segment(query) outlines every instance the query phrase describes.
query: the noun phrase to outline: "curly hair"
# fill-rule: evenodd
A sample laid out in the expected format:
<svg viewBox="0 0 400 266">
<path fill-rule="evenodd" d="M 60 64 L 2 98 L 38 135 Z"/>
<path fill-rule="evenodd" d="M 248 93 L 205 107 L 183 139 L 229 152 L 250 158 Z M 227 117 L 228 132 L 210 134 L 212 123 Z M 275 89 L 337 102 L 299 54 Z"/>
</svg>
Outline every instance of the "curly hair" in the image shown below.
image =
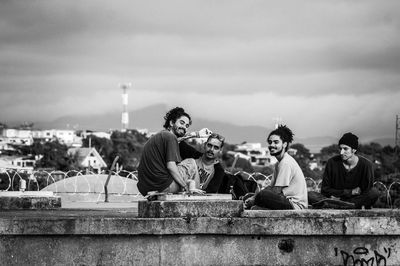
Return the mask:
<svg viewBox="0 0 400 266">
<path fill-rule="evenodd" d="M 268 135 L 268 139 L 269 139 L 271 135 L 275 135 L 279 136 L 282 140 L 282 142 L 286 142 L 289 144 L 290 144 L 293 140 L 293 136 L 294 136 L 293 132 L 285 125 L 280 125 Z M 287 144 L 286 150 L 288 150 L 289 145 L 288 146 Z"/>
<path fill-rule="evenodd" d="M 176 120 L 182 116 L 186 116 L 189 120 L 189 125 L 193 124 L 190 116 L 188 113 L 186 113 L 184 109 L 180 107 L 176 107 L 168 111 L 164 117 L 165 122 L 163 126 L 165 129 L 169 129 L 170 127 L 170 122 L 171 120 L 174 124 L 176 121 Z"/>
</svg>

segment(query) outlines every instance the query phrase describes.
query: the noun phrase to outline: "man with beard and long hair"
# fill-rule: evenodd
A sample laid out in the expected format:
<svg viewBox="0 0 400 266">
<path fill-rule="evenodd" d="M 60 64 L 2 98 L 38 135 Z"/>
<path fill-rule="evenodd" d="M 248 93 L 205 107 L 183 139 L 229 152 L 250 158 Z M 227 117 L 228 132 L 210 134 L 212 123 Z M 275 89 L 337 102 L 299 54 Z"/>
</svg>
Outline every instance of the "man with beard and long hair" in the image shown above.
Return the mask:
<svg viewBox="0 0 400 266">
<path fill-rule="evenodd" d="M 288 154 L 289 145 L 293 140 L 293 133 L 289 128 L 283 125 L 281 125 L 270 133 L 267 140 L 271 156 L 275 156 L 278 161 L 275 166 L 275 170 L 271 182 L 270 186 L 263 189 L 250 198 L 244 199 L 244 206 L 247 210 L 254 205 L 263 208 L 279 210 L 286 209 L 304 209 L 308 208 L 307 188 L 305 178 L 300 167 L 293 157 Z"/>
<path fill-rule="evenodd" d="M 149 139 L 145 144 L 138 168 L 138 188 L 141 194 L 145 196 L 151 191 L 173 193 L 177 193 L 181 191 L 189 191 L 188 181 L 193 180 L 199 184 L 199 176 L 196 163 L 194 159 L 186 159 L 182 161 L 179 149 L 178 139 L 183 138 L 186 134 L 187 130 L 192 123 L 190 115 L 181 107 L 177 107 L 170 110 L 165 116 L 164 130 L 160 131 Z"/>
</svg>

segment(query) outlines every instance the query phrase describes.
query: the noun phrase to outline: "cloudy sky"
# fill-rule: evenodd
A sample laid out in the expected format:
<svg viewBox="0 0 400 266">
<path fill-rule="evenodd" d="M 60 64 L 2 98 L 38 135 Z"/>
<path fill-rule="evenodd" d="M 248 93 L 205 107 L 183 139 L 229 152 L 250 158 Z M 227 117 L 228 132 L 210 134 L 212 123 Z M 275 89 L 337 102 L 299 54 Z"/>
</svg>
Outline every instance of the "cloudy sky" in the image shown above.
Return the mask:
<svg viewBox="0 0 400 266">
<path fill-rule="evenodd" d="M 163 102 L 170 107 L 182 106 L 193 116 L 243 125 L 273 126 L 275 117 L 279 117 L 301 137 L 329 135 L 335 137 L 352 130 L 362 138 L 394 137 L 395 116 L 400 113 L 400 1 L 322 1 L 264 1 L 166 0 L 154 1 L 114 1 L 104 0 L 82 1 L 44 1 L 30 0 L 20 1 L 2 0 L 0 4 L 0 121 L 22 120 L 33 121 L 50 120 L 64 115 L 104 113 L 122 109 L 120 83 L 133 82 L 129 92 L 129 109 L 133 110 Z"/>
</svg>

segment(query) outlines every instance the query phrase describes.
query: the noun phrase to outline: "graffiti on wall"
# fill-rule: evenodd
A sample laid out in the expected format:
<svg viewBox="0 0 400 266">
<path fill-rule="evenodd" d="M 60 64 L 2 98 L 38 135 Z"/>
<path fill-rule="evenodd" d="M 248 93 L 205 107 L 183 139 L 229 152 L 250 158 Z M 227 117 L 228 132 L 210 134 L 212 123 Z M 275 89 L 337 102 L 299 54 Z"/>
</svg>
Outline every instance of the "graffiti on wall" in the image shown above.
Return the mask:
<svg viewBox="0 0 400 266">
<path fill-rule="evenodd" d="M 363 247 L 357 247 L 350 253 L 346 251 L 337 249 L 339 248 L 334 248 L 335 256 L 341 256 L 342 260 L 344 266 L 352 265 L 367 266 L 382 266 L 387 265 L 387 259 L 389 259 L 391 255 L 391 248 L 383 248 L 383 252 L 380 253 L 376 250 L 371 251 L 367 248 Z"/>
</svg>

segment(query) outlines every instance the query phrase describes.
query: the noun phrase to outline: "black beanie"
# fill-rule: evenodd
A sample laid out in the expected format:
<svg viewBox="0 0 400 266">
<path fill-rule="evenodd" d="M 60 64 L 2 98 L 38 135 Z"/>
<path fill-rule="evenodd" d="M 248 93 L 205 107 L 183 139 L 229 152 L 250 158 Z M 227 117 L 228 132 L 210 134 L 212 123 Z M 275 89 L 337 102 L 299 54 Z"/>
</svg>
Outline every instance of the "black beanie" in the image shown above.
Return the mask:
<svg viewBox="0 0 400 266">
<path fill-rule="evenodd" d="M 339 145 L 342 144 L 346 145 L 352 148 L 353 149 L 358 149 L 358 137 L 355 135 L 349 132 L 343 135 L 339 141 Z"/>
</svg>

